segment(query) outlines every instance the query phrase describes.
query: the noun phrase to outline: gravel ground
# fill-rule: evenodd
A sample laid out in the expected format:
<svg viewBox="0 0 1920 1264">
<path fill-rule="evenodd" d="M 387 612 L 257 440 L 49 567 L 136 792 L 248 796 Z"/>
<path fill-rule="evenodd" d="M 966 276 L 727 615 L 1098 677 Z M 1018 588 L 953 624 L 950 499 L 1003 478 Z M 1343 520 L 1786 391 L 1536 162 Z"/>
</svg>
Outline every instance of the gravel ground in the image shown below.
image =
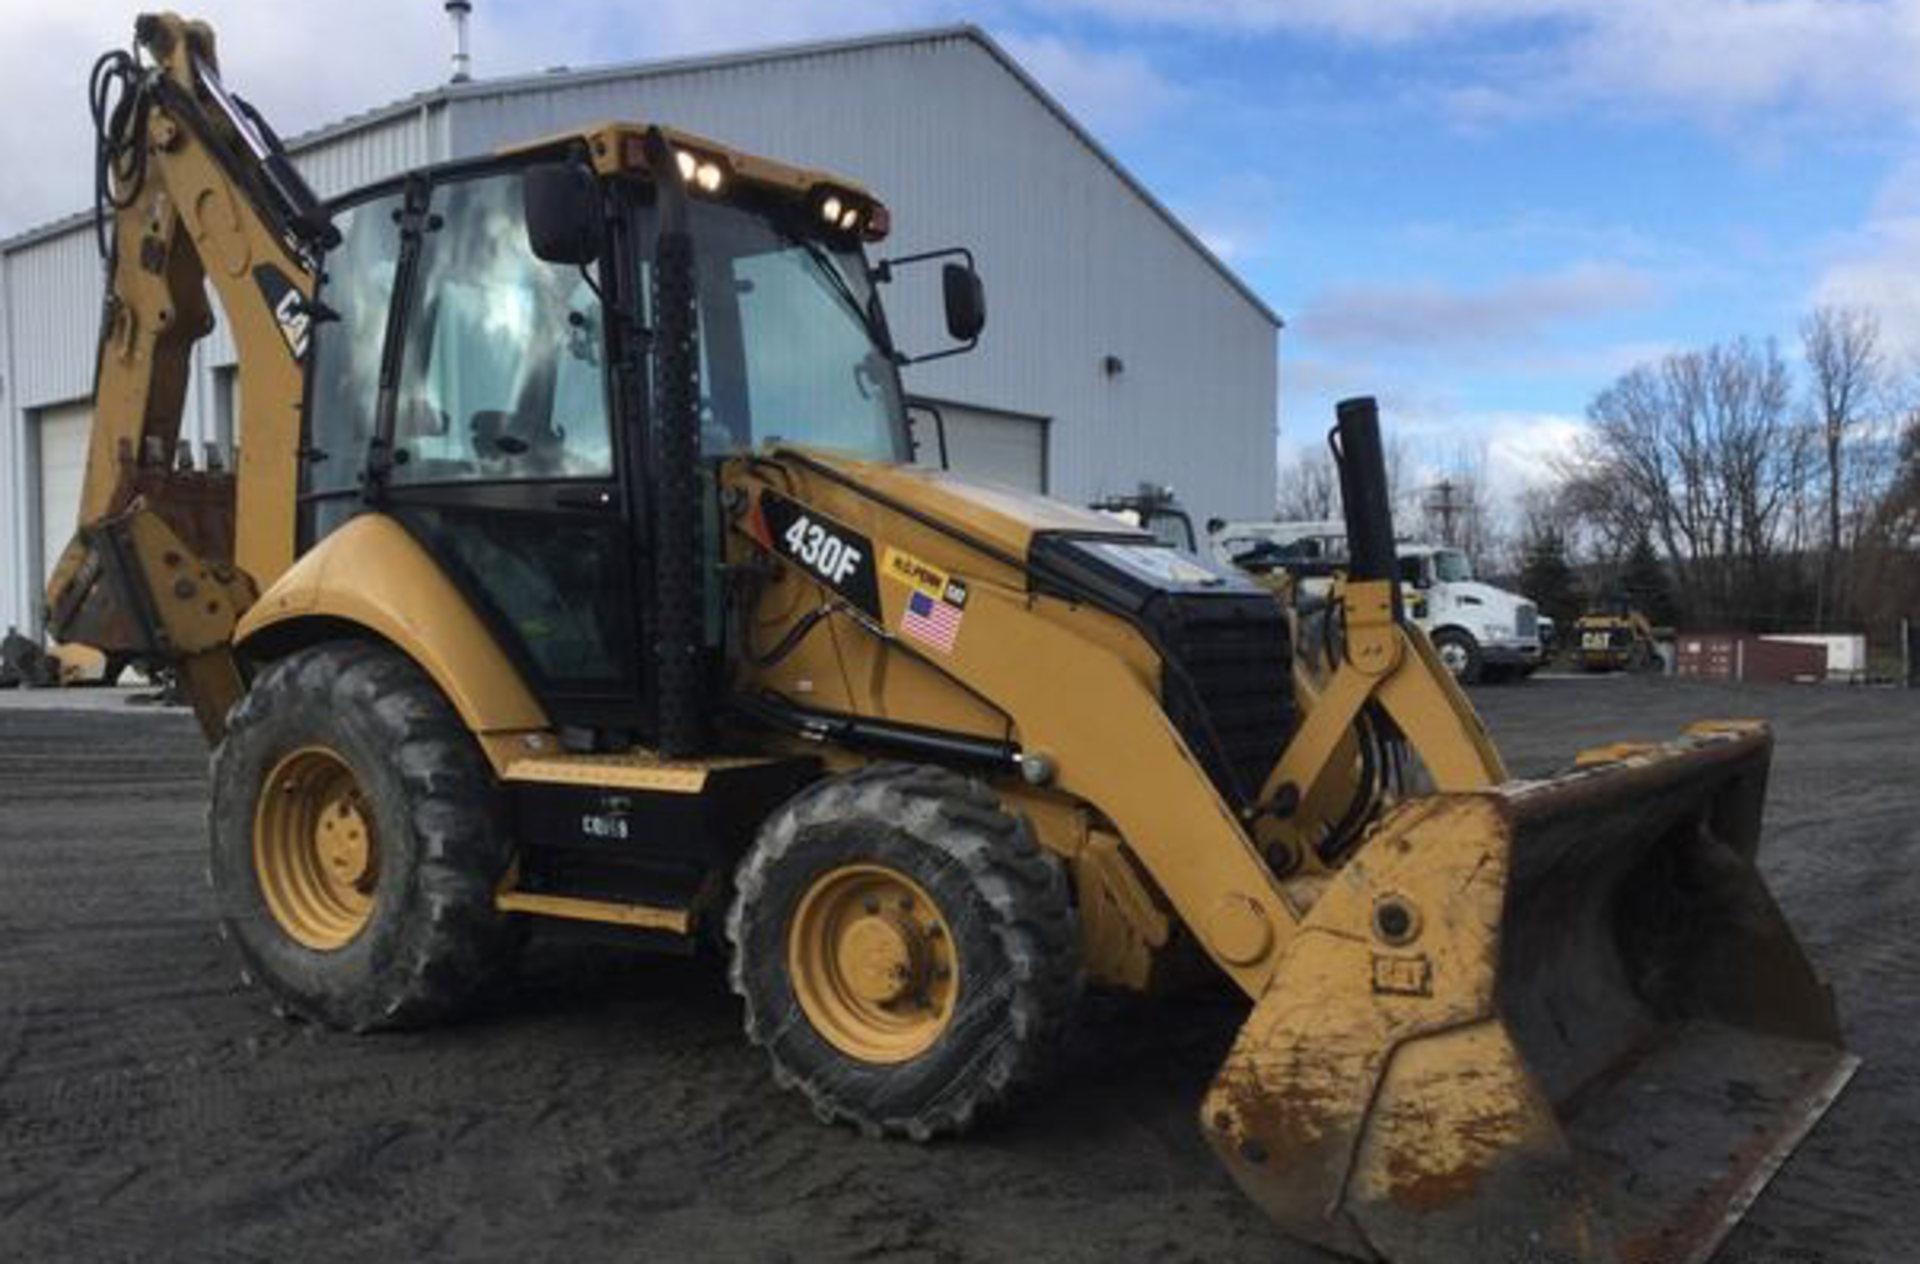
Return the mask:
<svg viewBox="0 0 1920 1264">
<path fill-rule="evenodd" d="M 1095 999 L 1057 1079 L 968 1139 L 922 1149 L 818 1126 L 798 1099 L 774 1091 L 713 961 L 642 956 L 608 943 L 536 941 L 511 999 L 458 1029 L 360 1039 L 280 1022 L 243 986 L 215 931 L 203 873 L 204 751 L 187 715 L 146 709 L 28 710 L 0 693 L 0 1259 L 23 1260 L 631 1259 L 757 1261 L 868 1259 L 1306 1261 L 1326 1258 L 1281 1242 L 1211 1161 L 1193 1112 L 1245 1009 L 1224 996 L 1155 1003 Z M 1910 937 L 1920 917 L 1920 694 L 1834 689 L 1736 689 L 1619 679 L 1547 680 L 1475 694 L 1517 773 L 1546 772 L 1584 743 L 1669 734 L 1690 717 L 1756 714 L 1779 734 L 1764 867 L 1814 958 L 1835 982 L 1862 1070 L 1853 1087 L 1737 1231 L 1720 1258 L 1728 1264 L 1867 1264 L 1920 1257 L 1913 1201 L 1920 1178 L 1920 1028 Z"/>
</svg>

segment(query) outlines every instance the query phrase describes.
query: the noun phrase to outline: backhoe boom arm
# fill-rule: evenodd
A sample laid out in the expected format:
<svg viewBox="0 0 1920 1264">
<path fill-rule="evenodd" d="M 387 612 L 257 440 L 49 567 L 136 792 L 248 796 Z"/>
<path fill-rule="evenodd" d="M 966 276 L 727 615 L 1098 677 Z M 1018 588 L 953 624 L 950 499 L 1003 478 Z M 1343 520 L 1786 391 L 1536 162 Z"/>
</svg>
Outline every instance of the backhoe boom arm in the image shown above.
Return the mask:
<svg viewBox="0 0 1920 1264">
<path fill-rule="evenodd" d="M 211 29 L 164 13 L 138 19 L 134 52 L 110 52 L 95 69 L 93 95 L 100 132 L 100 207 L 106 276 L 95 384 L 95 417 L 74 537 L 47 583 L 48 625 L 52 636 L 179 668 L 210 735 L 239 686 L 225 646 L 234 621 L 256 593 L 291 565 L 303 375 L 318 257 L 336 238 L 323 212 L 258 114 L 221 85 Z M 209 286 L 226 314 L 244 371 L 242 433 L 233 473 L 173 468 L 195 342 L 213 328 Z"/>
</svg>

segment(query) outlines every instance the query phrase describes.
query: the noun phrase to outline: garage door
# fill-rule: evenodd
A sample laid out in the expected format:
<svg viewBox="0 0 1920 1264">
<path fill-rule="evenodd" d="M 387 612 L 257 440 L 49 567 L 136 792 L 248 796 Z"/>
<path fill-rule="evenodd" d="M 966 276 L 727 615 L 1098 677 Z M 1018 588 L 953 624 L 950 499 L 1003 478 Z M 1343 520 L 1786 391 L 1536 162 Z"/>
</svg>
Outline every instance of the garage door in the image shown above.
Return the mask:
<svg viewBox="0 0 1920 1264">
<path fill-rule="evenodd" d="M 1038 492 L 1047 491 L 1046 422 L 1043 418 L 975 407 L 948 401 L 928 401 L 943 417 L 950 469 L 969 477 Z M 919 463 L 938 468 L 940 457 L 936 428 L 919 408 L 914 411 Z"/>
<path fill-rule="evenodd" d="M 38 482 L 40 509 L 39 528 L 43 559 L 42 580 L 51 573 L 58 558 L 74 534 L 88 449 L 92 418 L 90 402 L 37 411 Z"/>
</svg>

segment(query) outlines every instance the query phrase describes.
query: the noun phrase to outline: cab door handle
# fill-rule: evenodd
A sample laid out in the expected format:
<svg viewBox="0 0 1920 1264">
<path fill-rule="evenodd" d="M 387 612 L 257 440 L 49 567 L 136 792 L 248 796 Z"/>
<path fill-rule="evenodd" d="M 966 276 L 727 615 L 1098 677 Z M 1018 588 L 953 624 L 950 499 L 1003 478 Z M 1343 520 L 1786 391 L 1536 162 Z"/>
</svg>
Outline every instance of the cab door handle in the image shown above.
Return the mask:
<svg viewBox="0 0 1920 1264">
<path fill-rule="evenodd" d="M 557 492 L 553 504 L 558 508 L 596 512 L 614 512 L 617 507 L 615 492 L 610 489 L 576 489 Z"/>
</svg>

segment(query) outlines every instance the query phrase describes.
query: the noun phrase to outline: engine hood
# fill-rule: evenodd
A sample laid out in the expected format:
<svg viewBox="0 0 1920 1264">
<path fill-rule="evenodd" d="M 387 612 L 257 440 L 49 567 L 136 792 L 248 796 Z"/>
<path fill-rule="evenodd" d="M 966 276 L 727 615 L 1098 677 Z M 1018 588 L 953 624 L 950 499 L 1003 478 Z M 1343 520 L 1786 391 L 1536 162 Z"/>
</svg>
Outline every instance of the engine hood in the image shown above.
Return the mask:
<svg viewBox="0 0 1920 1264">
<path fill-rule="evenodd" d="M 1513 594 L 1478 581 L 1447 583 L 1445 590 L 1452 605 L 1458 607 L 1463 605 L 1470 609 L 1477 607 L 1485 611 L 1511 614 L 1521 604 L 1523 599 Z"/>
<path fill-rule="evenodd" d="M 1014 558 L 1027 559 L 1036 536 L 1057 534 L 1154 543 L 1151 535 L 1108 516 L 1004 484 L 969 479 L 947 472 L 902 465 L 868 462 L 818 449 L 794 447 L 786 450 L 826 467 L 886 498 L 938 519 Z"/>
</svg>

